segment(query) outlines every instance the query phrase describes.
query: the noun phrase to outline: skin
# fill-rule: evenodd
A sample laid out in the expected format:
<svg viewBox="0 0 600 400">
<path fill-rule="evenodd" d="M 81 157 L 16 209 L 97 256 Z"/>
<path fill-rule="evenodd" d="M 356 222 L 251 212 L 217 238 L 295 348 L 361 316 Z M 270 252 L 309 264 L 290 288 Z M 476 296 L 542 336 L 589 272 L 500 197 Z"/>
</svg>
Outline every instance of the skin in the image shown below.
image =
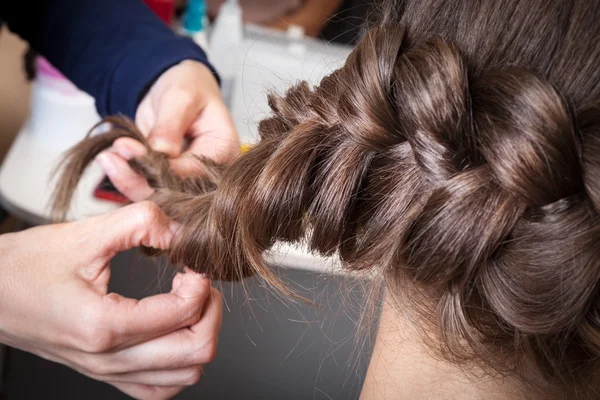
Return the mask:
<svg viewBox="0 0 600 400">
<path fill-rule="evenodd" d="M 148 136 L 151 145 L 154 150 L 167 154 L 172 157 L 171 164 L 175 171 L 184 176 L 198 172 L 196 163 L 190 160 L 189 154 L 202 155 L 224 163 L 231 160 L 240 153 L 241 145 L 229 112 L 222 99 L 219 87 L 211 71 L 203 64 L 193 61 L 185 61 L 168 70 L 159 78 L 139 105 L 135 120 L 142 133 Z M 145 180 L 130 169 L 126 161 L 145 154 L 145 148 L 137 141 L 127 138 L 115 140 L 112 151 L 104 151 L 96 159 L 115 187 L 122 193 L 133 201 L 145 200 L 152 192 Z"/>
<path fill-rule="evenodd" d="M 166 249 L 177 229 L 154 203 L 140 202 L 108 214 L 70 223 L 44 226 L 0 236 L 3 272 L 0 281 L 0 342 L 66 365 L 94 379 L 106 382 L 137 399 L 169 399 L 199 380 L 204 364 L 210 362 L 215 355 L 222 316 L 221 296 L 205 277 L 189 271 L 175 275 L 170 293 L 153 296 L 137 301 L 106 291 L 110 275 L 109 262 L 118 252 L 142 245 Z M 194 61 L 184 61 L 169 69 L 155 82 L 138 107 L 135 123 L 149 136 L 153 148 L 173 156 L 172 166 L 181 174 L 191 173 L 188 154 L 201 154 L 224 162 L 240 152 L 240 144 L 232 120 L 221 98 L 217 82 L 208 67 Z M 123 157 L 115 153 L 103 153 L 97 160 L 116 186 L 135 202 L 148 196 L 148 184 L 130 171 Z M 119 141 L 114 146 L 130 159 L 136 153 Z"/>
<path fill-rule="evenodd" d="M 0 312 L 0 340 L 6 344 L 66 365 L 94 379 L 107 382 L 135 398 L 158 399 L 171 397 L 199 379 L 204 364 L 212 360 L 215 354 L 222 314 L 220 293 L 211 288 L 210 281 L 201 275 L 189 272 L 179 274 L 174 278 L 171 292 L 138 300 L 130 299 L 107 291 L 110 274 L 109 261 L 119 252 L 141 245 L 167 249 L 176 228 L 154 203 L 141 202 L 107 214 L 71 223 L 42 226 L 17 233 L 3 235 L 0 244 L 3 273 L 0 282 L 1 307 Z"/>
<path fill-rule="evenodd" d="M 306 0 L 301 8 L 288 15 L 283 16 L 265 24 L 269 27 L 285 31 L 292 25 L 297 25 L 304 28 L 306 35 L 316 37 L 323 29 L 331 17 L 342 3 L 342 0 Z"/>
<path fill-rule="evenodd" d="M 475 367 L 469 369 L 470 373 L 466 373 L 467 366 L 460 367 L 434 356 L 422 339 L 422 334 L 413 326 L 419 322 L 411 315 L 410 302 L 398 300 L 387 294 L 383 307 L 374 349 L 360 397 L 361 400 L 450 400 L 454 399 L 485 400 L 520 399 L 524 395 L 516 379 L 492 377 Z"/>
</svg>

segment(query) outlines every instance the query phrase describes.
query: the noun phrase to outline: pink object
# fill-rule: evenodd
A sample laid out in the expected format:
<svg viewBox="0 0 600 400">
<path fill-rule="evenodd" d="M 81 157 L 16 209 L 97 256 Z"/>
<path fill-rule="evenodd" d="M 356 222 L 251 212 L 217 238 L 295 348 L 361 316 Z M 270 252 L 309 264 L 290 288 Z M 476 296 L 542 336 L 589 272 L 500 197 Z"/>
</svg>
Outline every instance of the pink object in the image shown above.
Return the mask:
<svg viewBox="0 0 600 400">
<path fill-rule="evenodd" d="M 162 20 L 168 25 L 171 26 L 173 20 L 175 9 L 175 0 L 143 0 L 155 13 Z"/>
<path fill-rule="evenodd" d="M 56 69 L 43 57 L 37 56 L 37 74 L 43 75 L 57 79 L 65 79 L 67 78 L 63 75 Z"/>
<path fill-rule="evenodd" d="M 44 57 L 38 56 L 36 66 L 36 80 L 39 85 L 58 91 L 64 95 L 75 95 L 80 92 L 78 88 L 60 72 L 45 59 Z"/>
</svg>

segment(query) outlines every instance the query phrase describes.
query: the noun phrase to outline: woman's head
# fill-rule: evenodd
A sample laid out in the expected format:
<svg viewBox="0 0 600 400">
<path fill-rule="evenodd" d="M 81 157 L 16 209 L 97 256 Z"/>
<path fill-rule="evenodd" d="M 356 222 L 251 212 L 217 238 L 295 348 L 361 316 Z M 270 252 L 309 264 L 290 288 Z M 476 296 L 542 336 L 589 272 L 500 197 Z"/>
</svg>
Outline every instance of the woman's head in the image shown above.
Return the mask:
<svg viewBox="0 0 600 400">
<path fill-rule="evenodd" d="M 153 153 L 134 164 L 158 188 L 154 200 L 183 227 L 170 254 L 172 262 L 189 265 L 216 278 L 237 279 L 256 273 L 276 283 L 261 254 L 277 241 L 305 241 L 311 249 L 324 255 L 338 254 L 347 269 L 384 277 L 390 293 L 400 296 L 410 290 L 424 326 L 440 340 L 430 345 L 454 361 L 472 361 L 565 391 L 595 386 L 600 352 L 600 73 L 600 2 L 587 0 L 535 1 L 418 0 L 387 2 L 378 7 L 369 29 L 344 66 L 313 88 L 300 82 L 282 97 L 270 96 L 272 116 L 260 123 L 261 142 L 227 168 L 205 162 L 209 175 L 185 180 L 173 178 L 163 158 Z M 71 152 L 67 177 L 59 188 L 58 207 L 64 210 L 85 154 L 110 145 L 115 136 L 132 135 L 132 126 L 117 135 L 89 139 Z"/>
</svg>

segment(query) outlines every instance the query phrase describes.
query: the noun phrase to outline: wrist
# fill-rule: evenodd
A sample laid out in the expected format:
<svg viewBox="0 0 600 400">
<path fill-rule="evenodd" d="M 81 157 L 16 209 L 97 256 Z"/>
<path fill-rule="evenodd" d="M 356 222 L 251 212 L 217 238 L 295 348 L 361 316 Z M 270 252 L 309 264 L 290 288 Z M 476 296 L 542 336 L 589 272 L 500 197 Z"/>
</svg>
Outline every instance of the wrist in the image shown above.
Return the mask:
<svg viewBox="0 0 600 400">
<path fill-rule="evenodd" d="M 101 99 L 97 104 L 100 114 L 105 115 L 123 114 L 133 119 L 140 101 L 153 82 L 169 69 L 185 60 L 196 60 L 204 63 L 208 63 L 207 57 L 203 50 L 189 38 L 178 37 L 174 38 L 170 37 L 163 40 L 155 41 L 150 40 L 141 42 L 138 46 L 133 47 L 113 74 L 106 99 Z"/>
<path fill-rule="evenodd" d="M 215 83 L 218 88 L 220 85 L 220 78 L 217 72 L 208 65 L 206 63 L 192 59 L 182 60 L 178 65 L 181 65 L 185 67 L 190 66 L 188 67 L 196 68 L 202 70 L 204 75 L 213 79 L 210 80 Z"/>
<path fill-rule="evenodd" d="M 219 78 L 215 71 L 209 67 L 206 63 L 193 59 L 185 59 L 169 67 L 157 74 L 141 91 L 136 104 L 136 111 L 138 110 L 142 102 L 152 89 L 157 82 L 169 71 L 175 68 L 191 68 L 203 71 L 201 72 L 207 79 L 203 88 L 205 90 L 210 88 L 211 84 L 214 84 L 214 88 L 219 92 Z"/>
</svg>

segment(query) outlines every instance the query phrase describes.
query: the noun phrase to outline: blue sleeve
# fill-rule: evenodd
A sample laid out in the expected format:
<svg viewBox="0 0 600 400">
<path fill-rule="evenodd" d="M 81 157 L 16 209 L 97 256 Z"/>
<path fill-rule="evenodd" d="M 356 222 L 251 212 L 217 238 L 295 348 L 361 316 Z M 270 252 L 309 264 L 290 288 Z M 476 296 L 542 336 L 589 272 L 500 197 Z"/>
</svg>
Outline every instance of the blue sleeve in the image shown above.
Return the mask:
<svg viewBox="0 0 600 400">
<path fill-rule="evenodd" d="M 0 16 L 8 25 L 11 30 L 30 43 L 31 47 L 44 56 L 80 88 L 94 97 L 100 116 L 122 113 L 133 118 L 140 98 L 148 86 L 166 69 L 186 59 L 197 60 L 209 66 L 206 54 L 190 39 L 178 36 L 170 29 L 140 0 L 60 0 L 0 1 Z"/>
</svg>

